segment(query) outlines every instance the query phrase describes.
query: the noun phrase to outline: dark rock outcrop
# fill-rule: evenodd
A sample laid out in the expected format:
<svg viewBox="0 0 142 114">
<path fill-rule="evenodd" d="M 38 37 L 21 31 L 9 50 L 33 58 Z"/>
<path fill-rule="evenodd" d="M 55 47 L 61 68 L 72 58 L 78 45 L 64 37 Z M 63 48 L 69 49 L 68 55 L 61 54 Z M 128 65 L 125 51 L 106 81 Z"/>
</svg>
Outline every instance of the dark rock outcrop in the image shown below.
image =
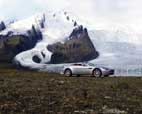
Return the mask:
<svg viewBox="0 0 142 114">
<path fill-rule="evenodd" d="M 41 61 L 41 59 L 37 56 L 35 56 L 37 55 L 33 56 L 32 60 L 37 63 L 40 63 Z"/>
<path fill-rule="evenodd" d="M 5 29 L 6 29 L 5 23 L 2 21 L 0 24 L 0 31 L 4 30 Z"/>
<path fill-rule="evenodd" d="M 6 37 L 7 36 L 2 36 L 1 40 L 0 41 L 0 63 L 11 63 L 14 57 L 21 52 L 24 51 L 31 49 L 36 45 L 36 43 L 42 39 L 42 33 L 33 26 L 31 30 L 29 30 L 27 34 L 29 35 L 13 35 L 15 36 L 11 35 L 13 36 L 10 35 Z"/>
<path fill-rule="evenodd" d="M 53 53 L 51 59 L 51 63 L 64 63 L 77 62 L 81 62 L 91 60 L 97 58 L 99 55 L 91 41 L 86 28 L 83 28 L 83 26 L 81 26 L 77 28 L 73 30 L 73 31 L 69 37 L 69 39 L 65 41 L 65 43 L 63 44 L 59 42 L 54 44 L 50 45 L 47 46 L 47 49 Z"/>
<path fill-rule="evenodd" d="M 46 20 L 45 15 L 44 13 L 42 19 L 39 23 L 40 27 L 43 29 L 45 26 L 45 22 Z"/>
</svg>

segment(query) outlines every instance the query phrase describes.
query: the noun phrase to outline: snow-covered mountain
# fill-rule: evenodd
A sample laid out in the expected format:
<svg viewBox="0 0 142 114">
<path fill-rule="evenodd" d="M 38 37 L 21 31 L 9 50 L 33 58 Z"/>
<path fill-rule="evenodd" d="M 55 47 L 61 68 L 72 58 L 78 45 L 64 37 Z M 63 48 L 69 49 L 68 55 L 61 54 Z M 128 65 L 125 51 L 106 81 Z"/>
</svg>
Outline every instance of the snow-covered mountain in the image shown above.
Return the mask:
<svg viewBox="0 0 142 114">
<path fill-rule="evenodd" d="M 16 54 L 15 61 L 16 63 L 22 65 L 22 66 L 34 69 L 41 69 L 39 70 L 47 69 L 49 68 L 47 64 L 51 59 L 52 53 L 48 50 L 47 49 L 47 45 L 52 44 L 59 42 L 63 43 L 68 39 L 70 35 L 73 30 L 78 28 L 80 25 L 84 25 L 88 28 L 88 33 L 92 42 L 96 48 L 100 55 L 97 59 L 92 60 L 90 61 L 96 64 L 102 64 L 106 66 L 114 67 L 117 69 L 124 68 L 133 65 L 137 66 L 138 65 L 142 65 L 141 54 L 142 56 L 141 41 L 142 39 L 140 38 L 136 35 L 130 32 L 128 33 L 118 30 L 114 31 L 102 30 L 97 30 L 89 25 L 82 21 L 79 21 L 79 17 L 78 16 L 76 21 L 74 17 L 74 16 L 69 14 L 65 11 L 61 11 L 57 12 L 49 12 L 35 15 L 27 19 L 17 21 L 8 25 L 7 25 L 6 29 L 0 32 L 0 36 L 1 40 L 4 36 L 21 35 L 28 35 L 27 32 L 29 30 L 34 26 L 35 28 L 40 30 L 43 36 L 42 40 L 38 42 L 34 48 L 23 52 L 17 55 Z M 35 55 L 39 57 L 41 61 L 40 63 L 36 63 L 32 59 Z"/>
<path fill-rule="evenodd" d="M 72 18 L 70 16 L 67 12 L 63 11 L 60 11 L 55 13 L 51 12 L 44 14 L 38 14 L 29 18 L 24 20 L 18 21 L 7 26 L 7 29 L 4 30 L 0 32 L 1 39 L 5 37 L 5 36 L 8 37 L 15 35 L 28 35 L 28 33 L 27 31 L 31 29 L 33 25 L 36 29 L 39 29 L 42 33 L 42 37 L 43 35 L 42 41 L 38 42 L 36 46 L 33 49 L 25 51 L 19 54 L 15 57 L 15 61 L 19 64 L 25 67 L 40 69 L 43 65 L 51 60 L 51 56 L 52 54 L 47 48 L 48 45 L 51 44 L 58 42 L 63 42 L 67 39 L 68 39 L 70 35 L 73 30 L 78 28 L 79 26 L 77 22 Z M 33 56 L 37 55 L 41 60 L 40 64 L 37 63 L 32 60 Z M 43 52 L 45 56 L 43 59 Z"/>
</svg>

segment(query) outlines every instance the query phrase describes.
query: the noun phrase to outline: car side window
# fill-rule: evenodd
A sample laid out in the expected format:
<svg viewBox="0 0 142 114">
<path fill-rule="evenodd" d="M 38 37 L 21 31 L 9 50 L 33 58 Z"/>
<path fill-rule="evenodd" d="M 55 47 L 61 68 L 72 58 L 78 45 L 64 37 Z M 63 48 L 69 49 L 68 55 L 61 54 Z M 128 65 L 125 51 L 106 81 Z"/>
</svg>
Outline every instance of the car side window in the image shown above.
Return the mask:
<svg viewBox="0 0 142 114">
<path fill-rule="evenodd" d="M 82 64 L 82 66 L 88 66 L 86 64 Z"/>
</svg>

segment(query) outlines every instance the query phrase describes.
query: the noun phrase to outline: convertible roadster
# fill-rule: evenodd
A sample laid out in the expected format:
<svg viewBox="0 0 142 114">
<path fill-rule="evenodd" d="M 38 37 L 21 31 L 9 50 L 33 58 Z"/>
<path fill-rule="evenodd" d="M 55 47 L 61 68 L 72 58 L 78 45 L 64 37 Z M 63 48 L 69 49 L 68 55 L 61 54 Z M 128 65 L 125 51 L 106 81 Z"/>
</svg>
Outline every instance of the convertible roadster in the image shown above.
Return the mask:
<svg viewBox="0 0 142 114">
<path fill-rule="evenodd" d="M 64 74 L 66 76 L 78 75 L 76 76 L 84 75 L 88 75 L 96 77 L 108 77 L 110 75 L 114 75 L 114 70 L 112 69 L 107 68 L 103 67 L 98 67 L 91 63 L 76 63 L 72 64 L 69 65 L 65 66 L 64 66 L 61 72 L 61 74 Z"/>
</svg>

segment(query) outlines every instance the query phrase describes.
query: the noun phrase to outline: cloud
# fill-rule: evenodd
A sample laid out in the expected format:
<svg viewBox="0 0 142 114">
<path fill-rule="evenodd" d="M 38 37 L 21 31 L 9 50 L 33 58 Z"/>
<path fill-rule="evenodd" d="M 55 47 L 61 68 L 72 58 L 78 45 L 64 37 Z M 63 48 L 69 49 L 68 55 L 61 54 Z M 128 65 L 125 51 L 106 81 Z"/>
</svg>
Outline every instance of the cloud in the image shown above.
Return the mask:
<svg viewBox="0 0 142 114">
<path fill-rule="evenodd" d="M 28 17 L 38 12 L 54 10 L 59 10 L 64 9 L 70 12 L 70 11 L 77 16 L 78 16 L 83 20 L 87 22 L 92 24 L 94 27 L 102 29 L 113 29 L 122 26 L 124 26 L 124 28 L 131 28 L 137 31 L 142 31 L 142 6 L 141 8 L 142 1 L 140 0 L 0 0 L 0 18 L 5 18 L 16 19 L 16 18 L 20 19 Z"/>
<path fill-rule="evenodd" d="M 27 18 L 25 17 L 30 16 L 32 15 L 38 11 L 41 11 L 41 9 L 37 3 L 36 4 L 35 0 L 0 0 L 0 7 L 1 13 L 0 11 L 0 16 L 3 16 L 8 18 L 15 19 L 20 18 L 18 19 L 23 18 Z"/>
</svg>

